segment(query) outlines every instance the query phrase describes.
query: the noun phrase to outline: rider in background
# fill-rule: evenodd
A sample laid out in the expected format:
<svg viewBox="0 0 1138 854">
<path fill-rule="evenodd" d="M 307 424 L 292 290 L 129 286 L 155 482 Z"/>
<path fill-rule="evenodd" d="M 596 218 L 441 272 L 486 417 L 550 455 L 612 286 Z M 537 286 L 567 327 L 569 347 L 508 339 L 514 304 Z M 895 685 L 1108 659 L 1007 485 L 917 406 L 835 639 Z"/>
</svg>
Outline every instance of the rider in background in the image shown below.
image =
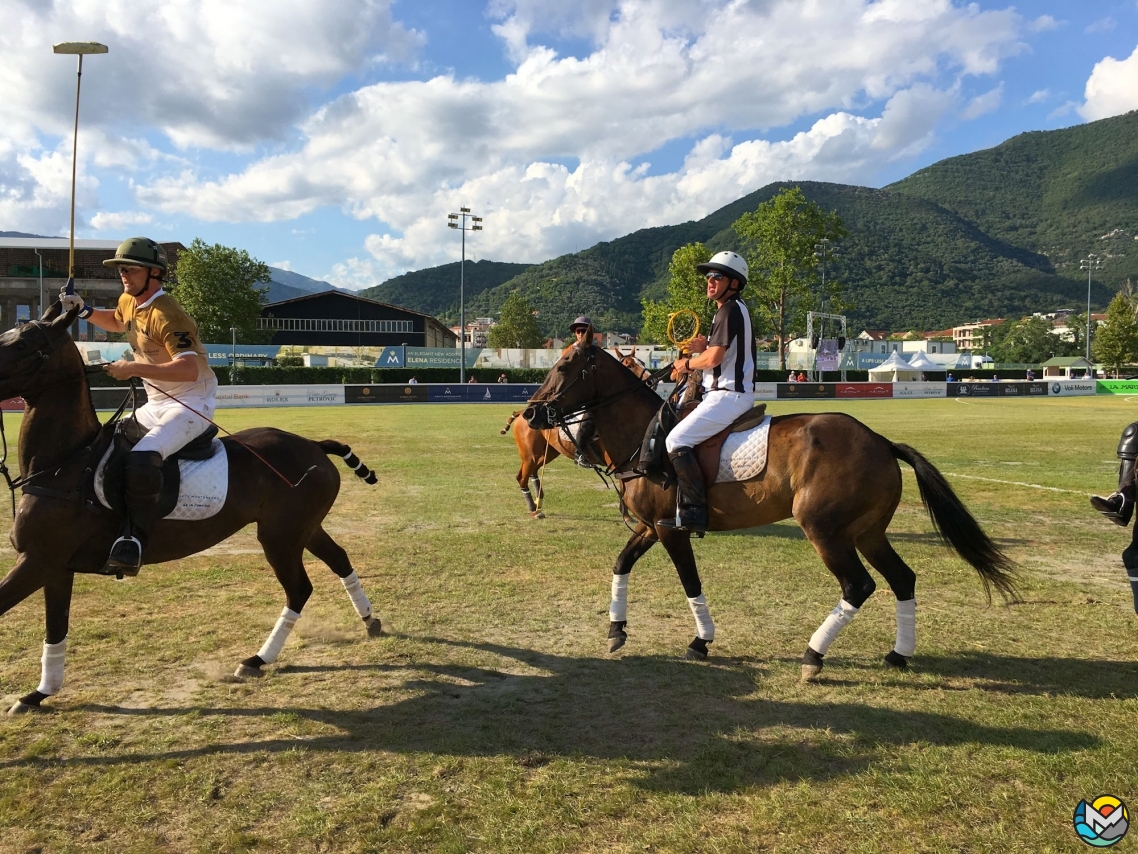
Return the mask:
<svg viewBox="0 0 1138 854">
<path fill-rule="evenodd" d="M 706 532 L 708 523 L 706 488 L 693 450 L 696 445 L 724 429 L 754 406 L 754 381 L 756 346 L 749 312 L 739 295 L 747 283 L 748 265 L 738 253 L 724 251 L 716 254 L 707 263 L 696 265 L 699 271 L 706 274 L 708 297 L 718 306 L 708 337 L 698 336 L 688 345 L 694 355 L 676 360 L 673 367 L 676 374 L 685 375 L 694 369 L 703 371 L 704 397 L 697 407 L 667 435 L 665 444 L 677 476 L 677 510 L 675 518 L 660 520 L 658 526 L 694 532 Z"/>
<path fill-rule="evenodd" d="M 578 420 L 575 441 L 575 463 L 582 467 L 589 467 L 593 464 L 588 456 L 588 450 L 596 436 L 596 428 L 591 413 L 584 411 Z M 595 343 L 596 337 L 594 326 L 590 318 L 586 316 L 578 316 L 570 326 L 569 329 L 576 339 L 574 346 L 585 347 Z"/>
<path fill-rule="evenodd" d="M 199 338 L 197 324 L 162 287 L 168 264 L 164 249 L 152 239 L 137 237 L 122 241 L 114 257 L 103 262 L 105 266 L 117 268 L 124 288 L 114 309 L 101 309 L 85 305 L 80 295 L 60 293 L 64 311 L 79 307 L 78 316 L 109 332 L 125 333 L 135 359 L 115 361 L 104 368 L 115 379 L 141 378 L 147 390 L 147 403 L 136 411 L 137 422 L 148 431 L 128 455 L 125 472 L 125 498 L 128 511 L 127 529 L 112 546 L 107 565 L 137 574 L 149 533 L 156 522 L 163 480 L 162 461 L 208 429 L 214 412 L 217 382 Z"/>
</svg>

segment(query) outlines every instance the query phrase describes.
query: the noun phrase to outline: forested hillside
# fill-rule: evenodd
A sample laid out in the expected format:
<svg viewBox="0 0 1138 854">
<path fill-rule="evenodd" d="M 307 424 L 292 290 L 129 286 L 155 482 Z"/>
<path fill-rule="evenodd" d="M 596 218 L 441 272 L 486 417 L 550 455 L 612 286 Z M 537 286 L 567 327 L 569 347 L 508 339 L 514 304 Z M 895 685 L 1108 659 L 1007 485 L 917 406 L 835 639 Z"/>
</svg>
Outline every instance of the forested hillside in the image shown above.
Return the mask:
<svg viewBox="0 0 1138 854">
<path fill-rule="evenodd" d="M 602 328 L 636 332 L 640 324 L 640 299 L 663 297 L 669 259 L 676 248 L 700 240 L 714 250 L 740 248 L 730 224 L 783 189 L 798 185 L 808 199 L 841 215 L 849 234 L 830 273 L 845 283 L 852 325 L 899 330 L 943 328 L 983 317 L 1016 315 L 1086 303 L 1086 277 L 1078 271 L 1078 259 L 1093 251 L 1106 257 L 1106 268 L 1095 277 L 1091 300 L 1096 308 L 1104 307 L 1125 277 L 1138 274 L 1138 113 L 1061 130 L 1021 135 L 995 148 L 939 162 L 883 190 L 814 182 L 779 183 L 766 186 L 697 221 L 636 231 L 627 236 L 533 266 L 468 261 L 466 296 L 468 316 L 495 314 L 510 293 L 517 291 L 538 310 L 539 323 L 546 334 L 564 334 L 575 315 L 590 313 Z M 458 264 L 402 275 L 362 294 L 456 321 L 458 313 Z"/>
</svg>

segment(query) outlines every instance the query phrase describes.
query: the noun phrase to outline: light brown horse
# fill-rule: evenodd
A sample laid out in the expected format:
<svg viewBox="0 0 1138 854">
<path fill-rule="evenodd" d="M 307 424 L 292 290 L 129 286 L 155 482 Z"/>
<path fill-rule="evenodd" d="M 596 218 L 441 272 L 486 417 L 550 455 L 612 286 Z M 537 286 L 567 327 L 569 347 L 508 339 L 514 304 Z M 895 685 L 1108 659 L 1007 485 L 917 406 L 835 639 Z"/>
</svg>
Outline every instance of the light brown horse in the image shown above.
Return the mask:
<svg viewBox="0 0 1138 854">
<path fill-rule="evenodd" d="M 501 436 L 512 430 L 520 462 L 520 466 L 516 478 L 532 518 L 544 519 L 544 486 L 541 473 L 545 466 L 560 456 L 574 460 L 577 450 L 572 436 L 560 428 L 537 430 L 531 427 L 525 419 L 518 420 L 523 410 L 513 412 L 500 432 Z M 634 355 L 625 355 L 617 348 L 613 349 L 624 365 L 641 377 L 647 377 L 648 373 Z"/>
<path fill-rule="evenodd" d="M 27 404 L 21 427 L 18 450 L 22 492 L 10 538 L 18 557 L 12 570 L 0 581 L 0 615 L 40 589 L 44 591 L 46 632 L 40 686 L 15 704 L 9 713 L 34 710 L 61 689 L 74 573 L 102 573 L 111 544 L 123 527 L 123 515 L 104 507 L 91 495 L 91 474 L 107 438 L 93 408 L 81 356 L 67 333 L 77 310 L 61 315 L 58 301 L 40 319 L 0 334 L 0 399 L 22 396 Z M 241 431 L 222 441 L 228 458 L 229 482 L 225 503 L 215 516 L 197 521 L 163 519 L 157 523 L 142 556 L 145 564 L 176 560 L 207 549 L 251 523 L 256 523 L 258 539 L 285 593 L 286 608 L 260 651 L 239 664 L 237 676 L 254 676 L 275 659 L 313 590 L 301 557 L 305 549 L 322 561 L 340 578 L 369 635 L 383 632 L 345 552 L 323 529 L 322 522 L 335 501 L 340 485 L 339 472 L 326 455 L 337 454 L 371 484 L 376 478 L 344 444 L 329 440 L 318 442 L 268 427 Z"/>
<path fill-rule="evenodd" d="M 885 578 L 896 598 L 897 642 L 885 659 L 887 665 L 905 668 L 915 649 L 915 574 L 888 542 L 886 531 L 903 494 L 899 459 L 914 468 L 921 496 L 939 536 L 978 572 L 987 594 L 993 585 L 1006 598 L 1015 598 L 1013 565 L 978 525 L 937 469 L 912 447 L 888 441 L 848 415 L 832 413 L 777 416 L 771 419 L 766 469 L 752 480 L 708 485 L 710 531 L 757 527 L 793 517 L 842 587 L 842 599 L 811 638 L 802 661 L 803 679 L 817 678 L 830 645 L 875 590 L 875 584 L 859 557 L 859 553 Z M 696 621 L 697 635 L 686 651 L 691 658 L 704 659 L 715 632 L 687 532 L 657 525 L 657 520 L 675 516 L 676 491 L 632 472 L 643 436 L 662 401 L 638 376 L 599 347 L 574 347 L 559 360 L 531 400 L 525 414 L 532 427 L 545 430 L 584 410 L 590 412 L 596 423 L 598 443 L 623 475 L 623 503 L 640 522 L 615 563 L 610 610 L 610 653 L 626 643 L 627 579 L 634 563 L 657 542 L 661 542 L 674 563 Z"/>
</svg>

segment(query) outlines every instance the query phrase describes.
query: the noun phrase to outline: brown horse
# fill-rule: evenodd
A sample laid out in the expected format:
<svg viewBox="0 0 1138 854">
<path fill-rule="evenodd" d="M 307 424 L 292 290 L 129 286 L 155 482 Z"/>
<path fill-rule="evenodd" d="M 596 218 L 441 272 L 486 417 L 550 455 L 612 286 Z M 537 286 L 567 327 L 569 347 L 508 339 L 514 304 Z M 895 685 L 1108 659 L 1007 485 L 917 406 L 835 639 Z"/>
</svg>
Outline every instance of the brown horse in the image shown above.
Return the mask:
<svg viewBox="0 0 1138 854">
<path fill-rule="evenodd" d="M 922 499 L 939 536 L 977 571 L 987 593 L 993 584 L 1005 598 L 1015 598 L 1012 563 L 985 534 L 937 469 L 912 447 L 888 441 L 848 415 L 831 413 L 777 416 L 771 419 L 766 469 L 757 477 L 743 482 L 716 483 L 708 487 L 710 530 L 721 531 L 762 526 L 793 517 L 841 585 L 843 598 L 810 639 L 802 664 L 803 679 L 813 679 L 820 673 L 828 647 L 874 591 L 876 585 L 859 558 L 858 552 L 885 578 L 896 598 L 897 643 L 884 660 L 891 666 L 905 668 L 915 649 L 915 573 L 891 547 L 885 533 L 903 494 L 899 459 L 914 468 Z M 686 652 L 690 658 L 704 659 L 715 632 L 687 532 L 658 526 L 656 520 L 675 516 L 675 489 L 635 474 L 633 468 L 646 428 L 660 407 L 660 398 L 634 373 L 598 347 L 574 347 L 560 359 L 531 400 L 525 416 L 534 429 L 549 429 L 576 412 L 589 411 L 596 423 L 598 441 L 619 472 L 625 505 L 640 521 L 615 563 L 610 610 L 610 653 L 626 643 L 627 577 L 634 563 L 659 540 L 676 567 L 696 622 L 697 634 Z"/>
<path fill-rule="evenodd" d="M 575 458 L 577 449 L 573 435 L 560 428 L 538 430 L 531 427 L 525 419 L 518 420 L 523 410 L 513 412 L 499 433 L 503 435 L 512 429 L 517 450 L 521 463 L 516 478 L 532 518 L 544 519 L 544 486 L 540 474 L 546 465 L 562 455 L 571 460 Z M 648 373 L 634 355 L 623 355 L 618 348 L 613 348 L 622 363 L 640 376 L 647 377 Z"/>
<path fill-rule="evenodd" d="M 58 301 L 38 320 L 0 334 L 0 399 L 22 396 L 27 403 L 19 438 L 20 484 L 23 488 L 10 538 L 18 555 L 14 567 L 0 582 L 0 615 L 40 589 L 44 591 L 46 632 L 40 686 L 13 705 L 10 713 L 33 710 L 61 689 L 74 573 L 102 573 L 110 546 L 123 527 L 123 516 L 102 506 L 91 494 L 91 473 L 107 438 L 92 405 L 83 363 L 67 332 L 76 312 L 61 315 Z M 142 555 L 146 564 L 176 560 L 207 549 L 253 522 L 266 557 L 285 592 L 286 607 L 262 649 L 239 665 L 237 676 L 260 676 L 263 665 L 274 662 L 313 589 L 301 559 L 305 549 L 327 564 L 341 580 L 370 636 L 383 632 L 345 552 L 320 525 L 334 503 L 340 484 L 339 472 L 326 455 L 337 454 L 372 484 L 376 478 L 343 443 L 328 440 L 316 442 L 269 427 L 242 431 L 222 441 L 228 456 L 229 486 L 224 504 L 216 515 L 200 521 L 159 520 Z"/>
</svg>

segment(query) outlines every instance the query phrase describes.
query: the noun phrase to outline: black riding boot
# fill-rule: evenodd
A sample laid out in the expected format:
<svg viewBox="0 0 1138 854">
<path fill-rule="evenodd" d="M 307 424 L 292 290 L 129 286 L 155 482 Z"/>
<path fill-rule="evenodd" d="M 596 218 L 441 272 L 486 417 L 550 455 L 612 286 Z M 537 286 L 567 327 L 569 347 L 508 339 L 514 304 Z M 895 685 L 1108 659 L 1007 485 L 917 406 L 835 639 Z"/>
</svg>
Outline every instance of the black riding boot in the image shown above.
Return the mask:
<svg viewBox="0 0 1138 854">
<path fill-rule="evenodd" d="M 706 492 L 702 474 L 692 448 L 678 448 L 669 454 L 677 479 L 677 509 L 675 518 L 664 519 L 657 522 L 657 526 L 697 533 L 706 532 L 708 525 L 708 510 L 706 500 Z"/>
<path fill-rule="evenodd" d="M 117 570 L 116 574 L 134 576 L 138 573 L 149 534 L 158 519 L 159 503 L 163 482 L 162 466 L 163 458 L 158 451 L 133 451 L 128 454 L 125 471 L 125 498 L 128 514 L 127 525 L 123 535 L 113 543 L 106 566 Z"/>
<path fill-rule="evenodd" d="M 596 436 L 596 427 L 592 415 L 586 411 L 579 423 L 576 438 L 575 464 L 582 467 L 590 467 L 594 465 L 588 455 L 589 448 Z"/>
<path fill-rule="evenodd" d="M 1090 500 L 1092 507 L 1102 513 L 1118 525 L 1125 527 L 1129 523 L 1134 511 L 1135 497 L 1135 462 L 1138 457 L 1138 421 L 1126 427 L 1121 437 L 1117 453 L 1121 460 L 1119 476 L 1119 483 L 1117 491 L 1106 497 L 1092 496 Z"/>
</svg>

